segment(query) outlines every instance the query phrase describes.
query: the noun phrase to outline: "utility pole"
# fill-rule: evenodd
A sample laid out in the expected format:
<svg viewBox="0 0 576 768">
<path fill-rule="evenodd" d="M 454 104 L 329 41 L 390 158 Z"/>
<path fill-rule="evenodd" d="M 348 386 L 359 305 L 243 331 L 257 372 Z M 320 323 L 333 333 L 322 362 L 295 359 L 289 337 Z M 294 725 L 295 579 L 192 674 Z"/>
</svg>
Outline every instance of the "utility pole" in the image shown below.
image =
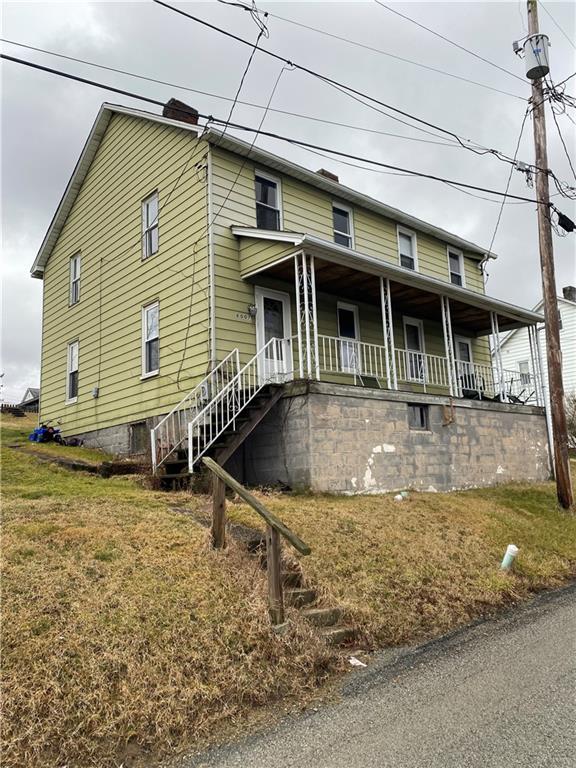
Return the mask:
<svg viewBox="0 0 576 768">
<path fill-rule="evenodd" d="M 550 403 L 552 424 L 556 484 L 558 501 L 563 508 L 569 509 L 574 501 L 570 475 L 567 426 L 564 399 L 558 306 L 557 302 L 550 205 L 545 115 L 542 78 L 532 79 L 532 97 L 536 176 L 536 189 L 539 235 L 539 247 L 542 277 Z M 528 26 L 530 36 L 539 33 L 537 6 L 537 0 L 527 0 Z"/>
</svg>

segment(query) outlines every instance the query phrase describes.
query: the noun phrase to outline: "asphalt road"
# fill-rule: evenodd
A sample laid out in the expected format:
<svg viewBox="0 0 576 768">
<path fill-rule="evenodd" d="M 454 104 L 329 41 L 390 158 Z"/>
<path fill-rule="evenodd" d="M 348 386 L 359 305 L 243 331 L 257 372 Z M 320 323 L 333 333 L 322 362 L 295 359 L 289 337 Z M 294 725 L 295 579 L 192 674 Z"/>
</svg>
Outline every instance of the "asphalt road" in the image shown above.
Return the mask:
<svg viewBox="0 0 576 768">
<path fill-rule="evenodd" d="M 342 700 L 310 714 L 288 719 L 277 727 L 233 745 L 188 758 L 182 765 L 188 768 L 422 768 L 501 768 L 576 767 L 576 587 L 543 596 L 495 621 L 484 623 L 412 651 L 381 655 L 366 669 L 349 676 Z"/>
</svg>

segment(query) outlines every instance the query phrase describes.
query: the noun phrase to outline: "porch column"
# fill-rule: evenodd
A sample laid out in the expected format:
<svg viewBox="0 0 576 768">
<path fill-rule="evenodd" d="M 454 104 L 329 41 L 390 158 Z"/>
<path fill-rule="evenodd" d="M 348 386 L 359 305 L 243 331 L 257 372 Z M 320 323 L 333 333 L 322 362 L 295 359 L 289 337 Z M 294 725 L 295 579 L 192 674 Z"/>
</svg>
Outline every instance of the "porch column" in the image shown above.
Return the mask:
<svg viewBox="0 0 576 768">
<path fill-rule="evenodd" d="M 311 301 L 311 314 L 312 336 L 313 348 L 312 346 L 314 375 L 317 380 L 320 380 L 320 365 L 318 343 L 317 309 L 315 271 L 315 266 L 314 255 L 309 255 L 309 269 L 311 277 L 310 283 Z"/>
<path fill-rule="evenodd" d="M 496 369 L 496 376 L 498 389 L 502 403 L 505 397 L 504 377 L 501 354 L 500 339 L 498 319 L 497 312 L 491 311 L 490 315 L 491 319 L 492 337 L 493 342 L 494 358 Z"/>
<path fill-rule="evenodd" d="M 385 362 L 387 382 L 388 389 L 398 390 L 393 326 L 391 302 L 390 283 L 389 279 L 380 277 L 380 285 L 381 307 L 385 353 Z"/>
<path fill-rule="evenodd" d="M 456 367 L 451 320 L 450 303 L 448 297 L 441 295 L 442 324 L 445 347 L 448 379 L 450 396 L 455 396 L 460 395 L 458 377 Z"/>
<path fill-rule="evenodd" d="M 295 290 L 296 302 L 297 324 L 298 364 L 299 376 L 300 380 L 304 378 L 304 367 L 302 343 L 303 320 L 302 301 L 303 297 L 301 288 L 303 280 L 302 271 L 300 261 L 301 253 L 294 254 L 294 268 Z"/>
<path fill-rule="evenodd" d="M 535 336 L 537 326 L 531 325 L 527 327 L 529 341 L 531 361 L 532 369 L 533 381 L 535 392 L 537 405 L 543 405 L 542 392 L 541 384 L 537 360 Z"/>
</svg>

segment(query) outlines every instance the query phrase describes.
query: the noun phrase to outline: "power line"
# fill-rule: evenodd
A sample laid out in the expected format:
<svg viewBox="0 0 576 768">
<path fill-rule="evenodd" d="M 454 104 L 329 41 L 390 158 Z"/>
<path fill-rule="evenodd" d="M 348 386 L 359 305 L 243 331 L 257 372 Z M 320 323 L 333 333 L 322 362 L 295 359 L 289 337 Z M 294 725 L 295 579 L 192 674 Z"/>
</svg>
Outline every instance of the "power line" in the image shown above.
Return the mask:
<svg viewBox="0 0 576 768">
<path fill-rule="evenodd" d="M 219 125 L 224 125 L 228 122 L 229 127 L 242 131 L 254 133 L 294 145 L 326 152 L 336 156 L 358 161 L 395 171 L 406 173 L 415 177 L 431 179 L 443 183 L 500 196 L 506 196 L 503 192 L 442 177 L 396 166 L 307 142 L 272 132 L 259 130 L 251 127 L 219 119 L 212 116 L 198 113 L 198 117 Z M 16 63 L 99 88 L 124 95 L 134 99 L 164 107 L 164 102 L 148 97 L 93 81 L 84 78 L 10 56 L 6 54 L 0 54 L 0 58 Z M 538 203 L 534 199 L 516 195 L 507 195 L 507 197 L 533 203 Z M 183 114 L 189 115 L 188 110 L 181 110 Z M 178 112 L 177 107 L 171 108 Z"/>
<path fill-rule="evenodd" d="M 272 12 L 268 10 L 268 16 L 296 26 L 357 47 L 436 73 L 487 89 L 508 96 L 525 101 L 528 100 L 526 98 L 510 92 L 499 89 L 483 83 L 466 78 L 448 71 L 429 66 L 413 60 L 393 54 L 389 52 L 349 38 L 315 27 L 285 17 Z"/>
<path fill-rule="evenodd" d="M 4 42 L 15 46 L 60 58 L 107 71 L 128 76 L 141 80 L 228 102 L 232 102 L 233 98 L 210 92 L 192 88 L 184 85 L 147 76 L 97 63 L 45 49 L 6 39 L 0 37 L 0 42 Z M 447 140 L 441 140 L 437 141 L 379 130 L 365 126 L 356 125 L 277 108 L 271 107 L 267 111 L 287 116 L 338 127 L 389 137 L 441 146 L 456 148 L 462 148 L 459 143 Z M 265 109 L 266 105 L 237 99 L 237 104 L 258 109 Z M 392 117 L 386 113 L 358 99 L 358 101 L 365 106 L 374 109 L 384 116 Z M 400 121 L 412 129 L 416 127 L 407 122 Z M 437 136 L 431 132 L 424 131 L 432 136 Z"/>
<path fill-rule="evenodd" d="M 478 154 L 491 154 L 504 161 L 510 162 L 510 158 L 508 158 L 502 153 L 496 150 L 484 147 L 475 142 L 463 137 L 448 129 L 443 128 L 379 100 L 352 87 L 341 83 L 327 76 L 321 74 L 307 67 L 298 64 L 266 49 L 260 48 L 261 52 L 321 80 L 326 83 L 345 89 L 345 91 L 367 99 L 372 102 L 423 125 L 450 136 L 460 143 L 462 147 Z M 219 33 L 245 45 L 253 44 L 235 34 L 223 29 L 167 3 L 162 0 L 153 0 L 153 2 Z M 470 146 L 476 144 L 476 148 Z"/>
<path fill-rule="evenodd" d="M 390 7 L 379 0 L 374 0 L 378 5 L 390 12 L 414 24 L 420 28 L 425 30 L 448 43 L 489 65 L 511 76 L 525 84 L 525 80 L 521 77 L 497 64 L 490 60 L 485 58 L 436 31 L 430 28 L 410 17 Z"/>
<path fill-rule="evenodd" d="M 565 141 L 562 134 L 560 126 L 558 122 L 556 114 L 554 110 L 555 109 L 551 109 L 552 114 L 557 130 L 558 134 L 571 170 L 573 175 L 576 181 L 576 172 L 568 151 Z"/>
<path fill-rule="evenodd" d="M 553 23 L 560 32 L 566 39 L 572 47 L 576 49 L 576 45 L 573 39 L 572 40 L 556 20 L 545 5 L 539 0 L 538 0 L 538 4 L 545 12 L 549 17 Z"/>
</svg>

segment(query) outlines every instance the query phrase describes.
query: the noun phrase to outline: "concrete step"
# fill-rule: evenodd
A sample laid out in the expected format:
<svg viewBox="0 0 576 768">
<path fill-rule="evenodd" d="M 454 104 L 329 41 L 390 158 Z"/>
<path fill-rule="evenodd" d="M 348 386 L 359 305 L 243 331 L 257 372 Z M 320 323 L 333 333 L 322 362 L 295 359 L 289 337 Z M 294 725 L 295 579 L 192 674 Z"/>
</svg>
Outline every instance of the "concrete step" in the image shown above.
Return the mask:
<svg viewBox="0 0 576 768">
<path fill-rule="evenodd" d="M 340 621 L 341 617 L 341 609 L 333 607 L 335 608 L 309 608 L 301 611 L 301 615 L 312 624 L 317 627 L 332 627 Z"/>
<path fill-rule="evenodd" d="M 327 644 L 332 646 L 339 645 L 344 645 L 353 641 L 355 634 L 354 630 L 348 627 L 340 626 L 332 626 L 323 628 L 320 633 Z"/>
<path fill-rule="evenodd" d="M 290 605 L 297 608 L 300 608 L 306 605 L 309 605 L 315 601 L 316 597 L 316 591 L 312 589 L 297 588 L 293 589 L 289 589 L 285 591 L 285 599 L 286 605 Z"/>
</svg>

